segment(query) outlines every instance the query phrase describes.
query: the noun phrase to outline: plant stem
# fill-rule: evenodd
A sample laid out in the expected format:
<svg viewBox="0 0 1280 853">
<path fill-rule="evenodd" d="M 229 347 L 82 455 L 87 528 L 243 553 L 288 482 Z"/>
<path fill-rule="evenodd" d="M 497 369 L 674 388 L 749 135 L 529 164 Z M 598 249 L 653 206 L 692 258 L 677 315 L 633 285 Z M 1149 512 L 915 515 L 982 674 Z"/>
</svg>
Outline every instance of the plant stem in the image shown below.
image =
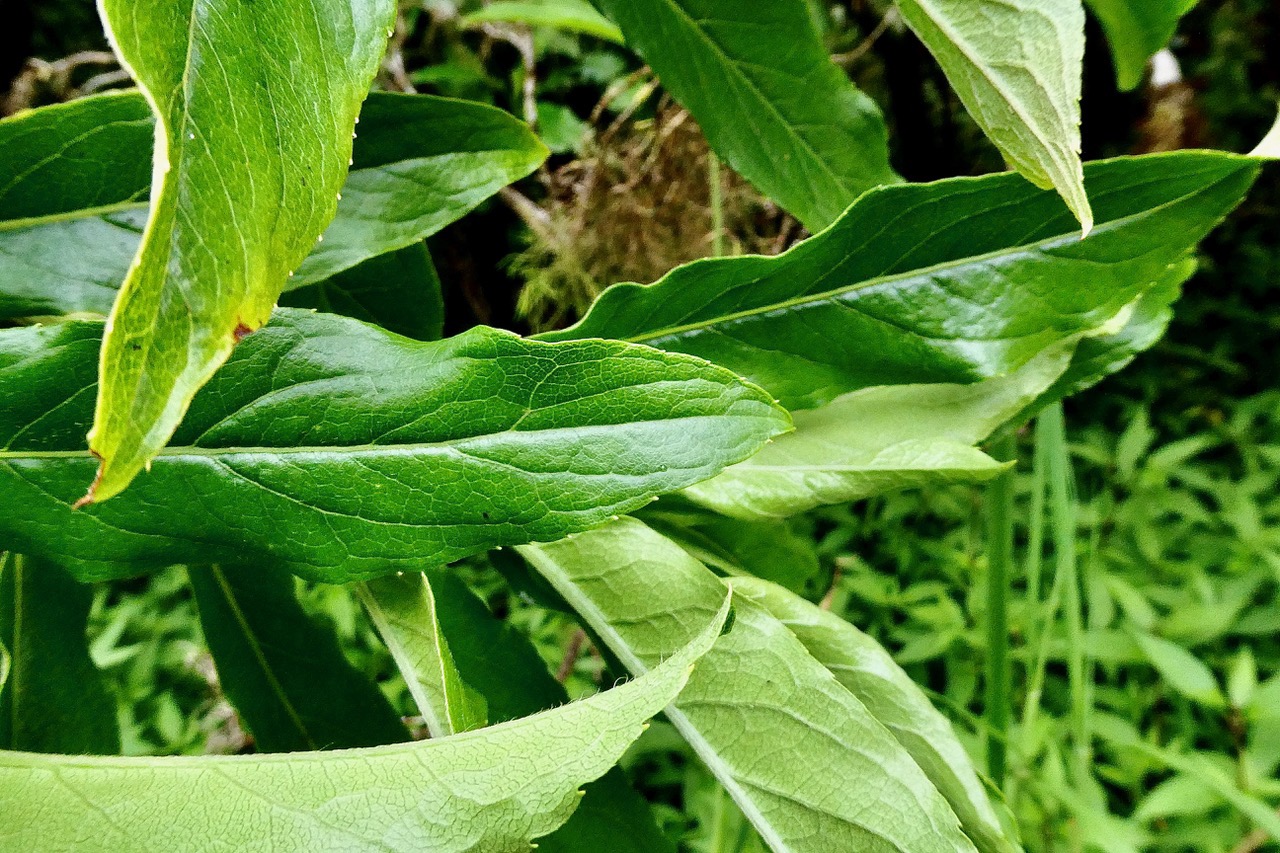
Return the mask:
<svg viewBox="0 0 1280 853">
<path fill-rule="evenodd" d="M 997 477 L 988 488 L 989 509 L 987 532 L 988 574 L 987 593 L 987 658 L 984 703 L 984 715 L 988 729 L 987 760 L 989 776 L 999 788 L 1005 783 L 1011 702 L 1011 670 L 1009 640 L 1009 595 L 1013 554 L 1014 476 L 1011 470 Z M 993 457 L 1001 461 L 1016 460 L 1016 441 L 1013 435 L 1001 437 L 992 450 Z"/>
<path fill-rule="evenodd" d="M 720 158 L 712 151 L 708 151 L 708 174 L 712 220 L 712 254 L 716 257 L 721 257 L 725 255 L 725 235 L 723 190 Z"/>
</svg>

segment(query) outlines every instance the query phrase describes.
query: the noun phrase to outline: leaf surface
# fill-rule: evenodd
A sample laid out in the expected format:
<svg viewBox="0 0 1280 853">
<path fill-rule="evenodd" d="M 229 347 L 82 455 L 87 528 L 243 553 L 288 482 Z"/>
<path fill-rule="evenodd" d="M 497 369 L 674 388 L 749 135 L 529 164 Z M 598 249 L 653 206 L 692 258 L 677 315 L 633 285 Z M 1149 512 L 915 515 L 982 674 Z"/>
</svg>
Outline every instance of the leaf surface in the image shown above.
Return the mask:
<svg viewBox="0 0 1280 853">
<path fill-rule="evenodd" d="M 719 640 L 700 665 L 679 700 L 665 713 L 773 850 L 798 851 L 848 850 L 907 853 L 973 850 L 946 802 L 889 732 L 779 622 L 753 602 L 736 602 L 733 630 Z M 631 672 L 644 672 L 673 652 L 715 609 L 725 584 L 675 544 L 633 519 L 628 519 L 549 545 L 522 545 L 519 550 Z"/>
<path fill-rule="evenodd" d="M 9 678 L 0 677 L 0 748 L 46 753 L 113 754 L 119 751 L 120 743 L 115 701 L 89 656 L 86 629 L 92 598 L 91 588 L 76 582 L 60 567 L 21 554 L 0 555 L 0 649 L 9 649 L 0 665 Z"/>
<path fill-rule="evenodd" d="M 1057 342 L 1099 329 L 1185 259 L 1197 242 L 1239 202 L 1257 176 L 1258 161 L 1223 153 L 1189 152 L 1092 163 L 1086 173 L 1099 222 L 1092 236 L 1081 242 L 1074 221 L 1053 196 L 1010 174 L 883 188 L 864 195 L 833 227 L 775 258 L 751 257 L 704 260 L 679 268 L 654 285 L 619 284 L 606 290 L 579 325 L 542 336 L 546 340 L 609 336 L 702 356 L 762 385 L 791 409 L 818 407 L 848 392 L 876 385 L 973 382 L 1011 372 Z"/>
<path fill-rule="evenodd" d="M 1198 0 L 1086 0 L 1087 4 L 1102 24 L 1112 53 L 1119 87 L 1127 92 L 1136 89 L 1142 82 L 1147 63 L 1154 54 L 1167 46 L 1175 33 L 1179 20 L 1197 4 Z"/>
<path fill-rule="evenodd" d="M 555 680 L 530 640 L 508 622 L 495 618 L 486 606 L 452 570 L 428 568 L 427 574 L 435 595 L 437 616 L 463 680 L 485 698 L 491 721 L 505 721 L 562 705 L 569 700 L 564 686 Z M 624 771 L 616 767 L 587 786 L 580 805 L 566 824 L 537 842 L 542 853 L 675 853 L 675 848 L 656 823 L 648 803 L 631 786 Z"/>
<path fill-rule="evenodd" d="M 776 0 L 744 3 L 737 0 L 598 0 L 599 7 L 619 26 L 628 42 L 657 73 L 663 85 L 698 121 L 713 148 L 733 168 L 802 221 L 813 232 L 833 222 L 855 198 L 872 187 L 901 180 L 888 165 L 887 132 L 879 109 L 830 61 L 804 0 Z"/>
<path fill-rule="evenodd" d="M 431 737 L 439 738 L 482 727 L 487 723 L 484 700 L 464 683 L 458 671 L 447 640 L 440 627 L 433 588 L 427 576 L 421 572 L 377 578 L 361 584 L 357 589 L 359 596 L 384 642 L 387 646 L 421 713 Z"/>
<path fill-rule="evenodd" d="M 355 851 L 527 851 L 530 840 L 562 825 L 579 803 L 578 786 L 603 774 L 638 736 L 644 722 L 673 700 L 685 683 L 692 666 L 718 636 L 728 611 L 728 598 L 691 642 L 645 676 L 587 699 L 498 726 L 438 740 L 343 751 L 262 756 L 147 758 L 78 758 L 0 751 L 0 799 L 5 805 L 4 845 L 35 853 L 62 851 L 248 850 L 305 851 L 336 849 Z"/>
<path fill-rule="evenodd" d="M 938 61 L 965 107 L 1012 166 L 1038 187 L 1056 189 L 1088 235 L 1095 221 L 1082 176 L 1080 116 L 1086 17 L 1080 0 L 897 0 L 901 14 Z"/>
<path fill-rule="evenodd" d="M 788 627 L 809 652 L 835 675 L 836 679 L 865 704 L 870 713 L 894 735 L 948 801 L 960 820 L 962 827 L 983 853 L 1010 853 L 1020 848 L 1007 839 L 970 757 L 959 742 L 950 723 L 881 645 L 849 623 L 775 584 L 753 578 L 738 578 L 728 581 L 736 596 L 756 602 Z"/>
<path fill-rule="evenodd" d="M 546 26 L 598 37 L 610 41 L 621 44 L 624 40 L 621 31 L 602 15 L 586 0 L 544 0 L 537 2 L 530 0 L 498 0 L 463 16 L 460 22 L 465 26 L 475 26 L 492 22 L 515 23 L 531 26 Z"/>
<path fill-rule="evenodd" d="M 1049 390 L 1069 366 L 1075 342 L 1069 340 L 1046 351 L 1010 375 L 967 385 L 944 384 L 880 386 L 854 391 L 818 409 L 801 411 L 794 414 L 795 431 L 774 440 L 753 457 L 685 490 L 684 495 L 699 504 L 740 520 L 780 519 L 824 505 L 850 502 L 880 493 L 937 482 L 968 482 L 988 480 L 1007 468 L 974 446 Z"/>
<path fill-rule="evenodd" d="M 229 564 L 187 568 L 203 631 L 223 690 L 252 734 L 259 752 L 293 752 L 378 745 L 408 740 L 408 731 L 381 691 L 345 659 L 334 633 L 304 612 L 295 595 L 294 579 L 286 570 L 265 564 L 245 565 Z"/>
<path fill-rule="evenodd" d="M 157 116 L 151 210 L 137 255 L 112 310 L 102 349 L 98 398 L 88 443 L 102 464 L 83 501 L 104 500 L 121 492 L 167 443 L 197 391 L 225 360 L 241 337 L 265 324 L 287 280 L 331 221 L 350 157 L 352 128 L 380 60 L 395 10 L 392 0 L 257 0 L 253 3 L 212 4 L 202 0 L 100 0 L 104 27 L 122 64 L 136 80 Z"/>
<path fill-rule="evenodd" d="M 83 313 L 108 314 L 135 254 L 146 219 L 154 121 L 140 93 L 126 92 L 94 96 L 0 120 L 0 146 L 9 156 L 0 165 L 0 318 Z M 532 172 L 546 156 L 545 148 L 525 125 L 503 111 L 481 104 L 435 97 L 373 93 L 365 104 L 353 153 L 355 165 L 346 182 L 335 219 L 312 254 L 286 285 L 290 304 L 315 307 L 322 304 L 315 290 L 348 295 L 360 290 L 356 305 L 370 311 L 382 306 L 391 288 L 389 280 L 371 281 L 373 270 L 392 276 L 391 269 L 358 269 L 358 263 L 419 241 L 462 216 L 504 186 Z M 398 332 L 420 313 L 412 310 L 392 327 Z M 328 280 L 349 269 L 353 272 L 328 288 Z M 355 308 L 339 296 L 334 307 Z"/>
<path fill-rule="evenodd" d="M 449 561 L 499 545 L 557 539 L 643 505 L 655 495 L 684 488 L 752 455 L 770 437 L 789 428 L 789 418 L 760 390 L 707 362 L 609 340 L 552 345 L 481 327 L 440 343 L 413 342 L 349 319 L 282 309 L 269 326 L 247 339 L 192 406 L 178 435 L 126 497 L 77 511 L 68 507 L 93 464 L 80 443 L 89 415 L 100 324 L 84 323 L 0 331 L 0 507 L 0 537 L 69 564 L 83 578 L 143 570 L 176 563 L 274 561 L 311 580 L 343 582 Z"/>
</svg>

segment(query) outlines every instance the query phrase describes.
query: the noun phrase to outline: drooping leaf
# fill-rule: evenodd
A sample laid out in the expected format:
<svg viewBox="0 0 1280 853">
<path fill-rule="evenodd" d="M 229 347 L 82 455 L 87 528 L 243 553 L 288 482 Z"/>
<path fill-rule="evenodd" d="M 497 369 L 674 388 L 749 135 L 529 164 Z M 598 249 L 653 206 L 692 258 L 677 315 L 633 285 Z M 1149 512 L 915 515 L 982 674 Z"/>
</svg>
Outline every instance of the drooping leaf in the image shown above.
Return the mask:
<svg viewBox="0 0 1280 853">
<path fill-rule="evenodd" d="M 728 599 L 691 642 L 645 676 L 581 701 L 495 727 L 437 740 L 342 751 L 259 756 L 147 758 L 78 758 L 0 751 L 0 802 L 5 803 L 6 845 L 35 853 L 76 850 L 121 852 L 188 849 L 195 838 L 207 849 L 270 849 L 284 853 L 332 849 L 355 851 L 526 851 L 530 839 L 552 831 L 569 817 L 579 801 L 578 786 L 603 774 L 640 733 L 642 723 L 672 701 L 686 682 L 690 669 L 718 636 L 728 611 Z"/>
<path fill-rule="evenodd" d="M 486 23 L 498 22 L 550 27 L 590 35 L 620 44 L 624 41 L 622 32 L 585 0 L 498 0 L 462 17 L 461 22 L 464 26 L 476 26 Z"/>
<path fill-rule="evenodd" d="M 1150 287 L 1167 279 L 1195 245 L 1240 200 L 1258 174 L 1258 161 L 1223 153 L 1188 152 L 1094 163 L 1086 171 L 1099 222 L 1091 238 L 1080 241 L 1072 219 L 1053 196 L 1010 174 L 890 187 L 867 193 L 833 227 L 776 258 L 747 257 L 705 260 L 681 267 L 650 287 L 622 283 L 607 290 L 578 325 L 543 338 L 614 337 L 701 356 L 762 384 L 789 408 L 814 408 L 848 392 L 875 385 L 972 382 L 1009 373 L 1057 342 L 1101 328 Z"/>
<path fill-rule="evenodd" d="M 1007 162 L 1038 187 L 1056 189 L 1088 235 L 1095 221 L 1082 175 L 1080 117 L 1086 17 L 1080 0 L 898 0 L 898 6 L 904 18 L 938 61 L 967 110 L 1003 154 Z"/>
<path fill-rule="evenodd" d="M 904 853 L 973 850 L 949 806 L 891 734 L 779 622 L 753 602 L 735 602 L 734 629 L 719 640 L 700 665 L 677 703 L 665 713 L 773 850 L 810 851 L 849 850 Z M 522 545 L 518 550 L 548 580 L 629 671 L 642 673 L 671 653 L 713 613 L 725 584 L 679 547 L 634 519 L 626 519 L 550 545 Z"/>
<path fill-rule="evenodd" d="M 154 122 L 140 93 L 131 92 L 94 96 L 0 120 L 0 147 L 7 155 L 0 163 L 0 319 L 83 312 L 108 314 L 129 267 L 146 220 Z M 532 172 L 546 156 L 546 150 L 525 125 L 503 111 L 481 104 L 434 97 L 373 93 L 365 104 L 353 153 L 354 166 L 339 200 L 337 215 L 312 255 L 286 284 L 286 290 L 322 282 L 363 261 L 422 240 L 463 215 L 504 186 Z M 365 296 L 355 301 L 371 310 L 384 304 Z M 352 279 L 344 276 L 337 288 L 350 292 Z M 300 294 L 292 304 L 316 304 Z"/>
<path fill-rule="evenodd" d="M 987 481 L 1008 467 L 973 447 L 1047 391 L 1069 366 L 1075 342 L 1068 341 L 1051 348 L 1010 375 L 969 385 L 944 384 L 881 386 L 854 391 L 821 408 L 794 414 L 795 431 L 780 437 L 747 460 L 685 490 L 685 497 L 728 516 L 746 520 L 783 518 L 827 504 L 846 503 L 881 493 L 930 483 Z"/>
<path fill-rule="evenodd" d="M 698 120 L 712 147 L 733 168 L 814 231 L 827 227 L 865 190 L 900 180 L 888 164 L 887 133 L 880 111 L 830 60 L 803 0 L 776 0 L 744 3 L 737 0 L 598 0 L 599 7 L 618 25 L 628 42 L 657 73 L 663 85 Z"/>
<path fill-rule="evenodd" d="M 486 722 L 485 701 L 464 683 L 458 671 L 447 640 L 439 625 L 433 588 L 426 575 L 417 572 L 377 578 L 358 585 L 358 593 L 378 632 L 387 646 L 417 705 L 430 735 L 437 738 L 483 727 Z"/>
<path fill-rule="evenodd" d="M 788 627 L 805 648 L 866 706 L 870 713 L 890 730 L 951 805 L 965 831 L 983 853 L 1010 853 L 1020 848 L 1006 837 L 971 759 L 957 739 L 951 725 L 881 645 L 839 617 L 773 584 L 749 577 L 729 580 L 737 601 L 745 597 L 757 603 Z"/>
<path fill-rule="evenodd" d="M 251 4 L 208 4 L 194 0 L 101 0 L 99 10 L 112 45 L 157 114 L 151 210 L 139 251 L 113 307 L 102 349 L 98 398 L 88 442 L 101 463 L 83 501 L 105 500 L 121 492 L 167 443 L 197 391 L 229 356 L 239 338 L 265 324 L 286 282 L 332 220 L 352 150 L 352 127 L 379 63 L 396 8 L 393 0 L 258 0 Z"/>
<path fill-rule="evenodd" d="M 498 620 L 454 572 L 444 569 L 426 570 L 435 595 L 437 616 L 464 681 L 485 698 L 491 721 L 506 721 L 564 704 L 569 699 L 564 686 L 554 679 L 529 639 L 505 621 Z M 538 841 L 540 853 L 674 853 L 674 846 L 658 827 L 648 803 L 630 786 L 625 773 L 617 767 L 587 786 L 580 805 L 566 824 Z"/>
<path fill-rule="evenodd" d="M 303 610 L 295 595 L 293 578 L 286 570 L 267 564 L 245 565 L 225 564 L 187 569 L 206 642 L 212 655 L 222 689 L 240 715 L 260 752 L 295 752 L 381 745 L 408 740 L 408 731 L 381 691 L 345 659 L 332 630 L 318 623 Z"/>
<path fill-rule="evenodd" d="M 1196 5 L 1199 0 L 1086 0 L 1087 4 L 1100 21 L 1106 33 L 1116 69 L 1118 86 L 1127 92 L 1138 87 L 1142 82 L 1147 63 L 1153 55 L 1168 45 L 1176 31 L 1179 20 Z"/>
<path fill-rule="evenodd" d="M 355 318 L 417 340 L 439 340 L 443 335 L 444 305 L 440 281 L 426 245 L 420 243 L 400 250 L 377 256 L 314 285 L 287 291 L 279 302 L 284 306 L 316 309 Z"/>
<path fill-rule="evenodd" d="M 47 753 L 86 754 L 114 754 L 120 750 L 115 701 L 89 656 L 86 629 L 92 598 L 91 589 L 77 582 L 58 566 L 17 554 L 0 555 L 0 648 L 9 650 L 0 669 L 7 669 L 8 679 L 0 677 L 0 748 Z"/>
<path fill-rule="evenodd" d="M 247 339 L 192 406 L 176 438 L 126 497 L 73 512 L 69 506 L 93 465 L 80 443 L 93 395 L 95 356 L 102 325 L 89 323 L 0 331 L 0 526 L 0 534 L 20 548 L 66 561 L 81 578 L 144 570 L 174 563 L 275 561 L 312 580 L 342 582 L 445 562 L 499 545 L 558 538 L 641 506 L 654 495 L 687 487 L 754 453 L 768 438 L 788 428 L 790 419 L 759 389 L 742 383 L 728 371 L 702 361 L 608 340 L 552 345 L 481 327 L 440 343 L 416 343 L 350 319 L 282 309 L 268 327 Z"/>
</svg>

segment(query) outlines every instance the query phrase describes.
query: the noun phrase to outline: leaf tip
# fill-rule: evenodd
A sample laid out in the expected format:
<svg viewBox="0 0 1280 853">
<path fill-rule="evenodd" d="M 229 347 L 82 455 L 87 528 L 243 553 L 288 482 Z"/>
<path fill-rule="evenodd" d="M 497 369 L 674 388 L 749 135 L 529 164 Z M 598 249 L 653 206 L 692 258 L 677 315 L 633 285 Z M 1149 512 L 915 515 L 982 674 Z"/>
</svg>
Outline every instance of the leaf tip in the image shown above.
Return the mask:
<svg viewBox="0 0 1280 853">
<path fill-rule="evenodd" d="M 101 454 L 90 448 L 90 454 L 98 460 L 99 464 L 94 477 L 87 490 L 86 494 L 74 502 L 71 506 L 72 511 L 77 511 L 84 507 L 95 503 L 97 491 L 102 479 L 105 466 L 105 461 Z"/>
</svg>

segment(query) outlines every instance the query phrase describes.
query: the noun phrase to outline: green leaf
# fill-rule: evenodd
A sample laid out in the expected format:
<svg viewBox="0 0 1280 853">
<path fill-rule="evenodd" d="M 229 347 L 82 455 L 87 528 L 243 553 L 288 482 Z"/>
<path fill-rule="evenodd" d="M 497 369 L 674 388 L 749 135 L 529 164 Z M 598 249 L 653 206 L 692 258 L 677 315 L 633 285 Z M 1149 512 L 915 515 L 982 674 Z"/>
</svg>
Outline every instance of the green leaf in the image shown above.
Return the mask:
<svg viewBox="0 0 1280 853">
<path fill-rule="evenodd" d="M 1010 174 L 883 188 L 864 195 L 833 227 L 776 258 L 747 257 L 705 260 L 681 267 L 651 286 L 623 284 L 607 289 L 580 324 L 542 338 L 615 337 L 701 356 L 758 382 L 791 409 L 817 407 L 845 393 L 874 385 L 972 382 L 1009 373 L 1058 341 L 1098 330 L 1159 281 L 1239 202 L 1258 174 L 1258 161 L 1223 153 L 1188 152 L 1094 163 L 1085 171 L 1100 223 L 1088 240 L 1080 241 L 1073 219 L 1051 195 Z"/>
<path fill-rule="evenodd" d="M 1080 0 L 898 0 L 898 7 L 907 22 L 937 59 L 965 107 L 1012 166 L 1039 188 L 1055 188 L 1081 223 L 1085 236 L 1093 229 L 1094 217 L 1083 181 L 1081 158 L 1080 111 L 1086 19 Z"/>
<path fill-rule="evenodd" d="M 442 342 L 419 344 L 349 319 L 281 309 L 269 326 L 246 340 L 192 406 L 178 435 L 126 497 L 73 512 L 68 506 L 93 464 L 80 448 L 92 394 L 100 325 L 86 322 L 0 332 L 0 534 L 21 549 L 63 560 L 83 578 L 109 576 L 177 563 L 275 562 L 316 581 L 343 582 L 446 562 L 499 545 L 558 538 L 644 505 L 652 496 L 685 487 L 753 454 L 768 438 L 789 428 L 789 418 L 759 390 L 708 362 L 612 341 L 549 344 L 482 327 Z"/>
<path fill-rule="evenodd" d="M 441 283 L 425 244 L 420 243 L 375 257 L 317 284 L 286 292 L 280 301 L 283 306 L 316 309 L 355 318 L 417 340 L 438 340 L 443 336 L 444 306 Z"/>
<path fill-rule="evenodd" d="M 648 675 L 584 700 L 494 727 L 438 740 L 334 752 L 257 756 L 97 759 L 0 752 L 0 802 L 6 803 L 6 844 L 34 853 L 70 850 L 120 852 L 187 849 L 195 838 L 208 848 L 235 849 L 384 851 L 526 851 L 529 839 L 548 833 L 567 820 L 579 801 L 578 786 L 603 774 L 640 734 L 642 723 L 672 701 L 684 685 L 693 664 L 709 648 L 721 630 L 728 610 L 728 598 L 694 639 Z"/>
<path fill-rule="evenodd" d="M 253 735 L 259 752 L 293 752 L 378 745 L 408 740 L 408 731 L 381 691 L 345 659 L 334 632 L 305 613 L 296 598 L 293 577 L 285 570 L 263 563 L 254 566 L 226 564 L 187 569 L 203 631 L 224 691 Z"/>
<path fill-rule="evenodd" d="M 79 754 L 114 754 L 121 748 L 114 700 L 89 656 L 86 628 L 92 597 L 90 588 L 78 583 L 56 565 L 16 554 L 0 555 L 0 649 L 8 649 L 0 666 L 9 676 L 0 678 L 0 748 L 37 752 Z"/>
<path fill-rule="evenodd" d="M 506 621 L 498 620 L 456 574 L 446 569 L 426 570 L 435 595 L 436 613 L 462 678 L 486 699 L 491 720 L 506 721 L 564 704 L 569 699 L 564 686 L 554 679 L 529 639 Z M 540 853 L 674 853 L 675 848 L 658 827 L 648 804 L 631 786 L 622 770 L 616 767 L 587 787 L 580 805 L 566 824 L 538 842 Z"/>
<path fill-rule="evenodd" d="M 1130 91 L 1138 87 L 1143 79 L 1147 63 L 1153 55 L 1168 45 L 1176 31 L 1179 20 L 1197 4 L 1198 0 L 1085 0 L 1102 25 L 1110 46 L 1116 70 L 1118 85 L 1122 90 Z"/>
<path fill-rule="evenodd" d="M 158 117 L 151 211 L 139 251 L 113 307 L 102 349 L 98 398 L 88 444 L 102 464 L 81 502 L 103 501 L 121 492 L 169 441 L 194 396 L 246 335 L 266 323 L 286 282 L 332 220 L 351 154 L 351 132 L 380 60 L 396 8 L 391 0 L 352 4 L 343 0 L 269 0 L 212 7 L 194 0 L 100 0 L 100 13 L 117 55 L 144 92 Z"/>
<path fill-rule="evenodd" d="M 665 713 L 772 849 L 802 852 L 841 850 L 918 852 L 974 850 L 945 801 L 890 733 L 779 622 L 753 602 L 736 602 L 733 630 L 719 640 L 700 665 L 679 700 Z M 632 519 L 625 520 L 549 545 L 525 545 L 518 549 L 561 595 L 631 673 L 643 672 L 669 655 L 714 612 L 725 585 L 675 544 Z"/>
<path fill-rule="evenodd" d="M 877 642 L 846 621 L 773 584 L 761 580 L 740 578 L 729 581 L 737 600 L 751 599 L 785 624 L 810 653 L 834 674 L 837 680 L 865 704 L 869 712 L 893 734 L 947 800 L 959 818 L 963 829 L 983 853 L 1006 853 L 1020 849 L 1006 837 L 972 761 L 956 737 L 950 721 L 937 711 L 922 691 Z"/>
<path fill-rule="evenodd" d="M 1074 341 L 1052 347 L 1010 375 L 969 385 L 948 384 L 880 386 L 852 392 L 821 408 L 794 414 L 795 432 L 777 438 L 753 457 L 685 490 L 684 495 L 699 504 L 738 519 L 779 519 L 828 504 L 847 503 L 880 493 L 937 482 L 970 482 L 988 480 L 1008 467 L 973 447 L 1049 389 L 1069 365 Z"/>
<path fill-rule="evenodd" d="M 484 23 L 514 23 L 532 26 L 545 26 L 590 35 L 620 44 L 624 41 L 622 32 L 585 0 L 543 0 L 539 3 L 532 0 L 498 0 L 462 17 L 460 23 L 466 27 L 477 27 Z"/>
<path fill-rule="evenodd" d="M 1163 679 L 1177 692 L 1198 703 L 1210 708 L 1219 709 L 1226 707 L 1226 700 L 1211 670 L 1205 664 L 1184 648 L 1174 643 L 1146 632 L 1130 628 L 1130 634 L 1144 654 Z"/>
<path fill-rule="evenodd" d="M 1264 160 L 1271 160 L 1280 159 L 1280 116 L 1278 116 L 1276 122 L 1268 133 L 1250 155 Z"/>
<path fill-rule="evenodd" d="M 423 717 L 429 734 L 437 738 L 483 727 L 486 722 L 485 701 L 464 683 L 458 671 L 447 641 L 440 628 L 432 586 L 426 575 L 417 572 L 375 579 L 359 585 L 357 591 L 378 632 L 387 646 Z"/>
<path fill-rule="evenodd" d="M 0 166 L 0 318 L 89 312 L 106 315 L 127 272 L 146 219 L 154 123 L 143 98 L 135 92 L 88 97 L 67 104 L 43 108 L 0 121 L 0 148 L 8 155 Z M 347 178 L 335 219 L 312 254 L 286 285 L 286 291 L 323 281 L 370 258 L 416 243 L 464 215 L 504 186 L 532 172 L 544 159 L 547 151 L 524 124 L 503 111 L 482 104 L 432 97 L 375 93 L 366 101 L 353 153 L 354 168 Z M 371 308 L 382 305 L 364 296 L 357 301 Z M 315 304 L 316 297 L 298 297 L 295 304 Z M 353 281 L 344 276 L 338 287 L 350 289 Z"/>
<path fill-rule="evenodd" d="M 737 0 L 598 0 L 599 7 L 620 27 L 628 42 L 657 73 L 666 89 L 694 115 L 715 151 L 734 169 L 815 231 L 827 227 L 865 190 L 900 180 L 888 164 L 887 133 L 879 108 L 830 61 L 804 0 L 776 0 L 744 3 Z"/>
</svg>

